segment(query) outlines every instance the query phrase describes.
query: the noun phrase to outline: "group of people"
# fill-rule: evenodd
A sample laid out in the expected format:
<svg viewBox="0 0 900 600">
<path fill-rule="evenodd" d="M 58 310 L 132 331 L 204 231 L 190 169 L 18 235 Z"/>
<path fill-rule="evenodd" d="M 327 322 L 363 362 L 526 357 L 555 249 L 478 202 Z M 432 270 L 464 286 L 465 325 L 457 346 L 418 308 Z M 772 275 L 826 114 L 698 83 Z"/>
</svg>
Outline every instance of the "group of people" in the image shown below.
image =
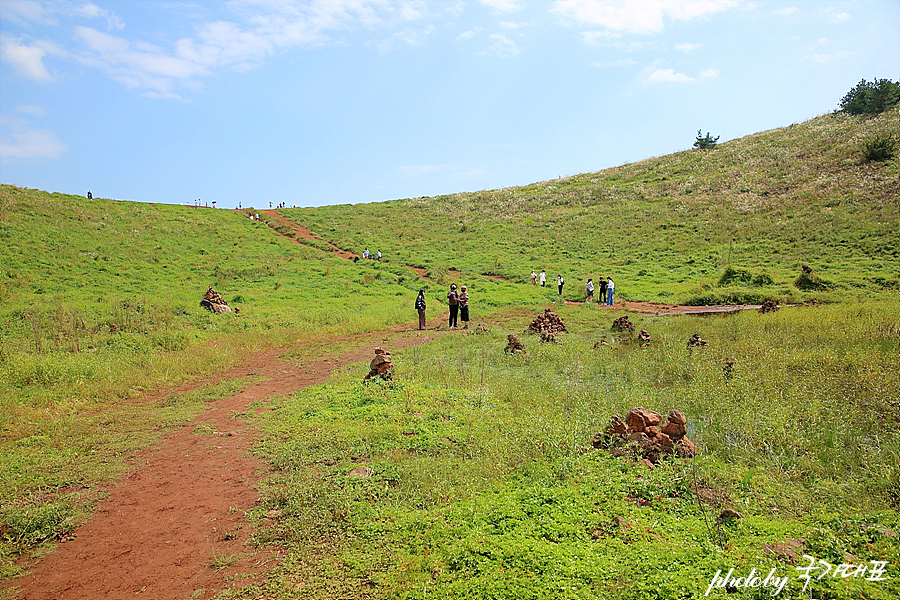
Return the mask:
<svg viewBox="0 0 900 600">
<path fill-rule="evenodd" d="M 612 277 L 605 278 L 601 277 L 598 286 L 599 303 L 611 306 L 614 304 L 614 295 L 615 285 Z M 586 302 L 594 302 L 594 295 L 595 287 L 592 278 L 588 278 L 585 284 Z"/>
<path fill-rule="evenodd" d="M 606 278 L 601 277 L 599 283 L 599 303 L 609 305 L 613 305 L 614 289 L 615 284 L 611 276 Z M 531 272 L 531 279 L 532 285 L 536 285 L 540 283 L 541 287 L 545 287 L 547 278 L 544 270 L 542 269 L 539 275 L 533 269 Z M 595 285 L 591 277 L 585 282 L 585 293 L 587 302 L 594 302 Z M 562 297 L 565 281 L 562 275 L 558 274 L 557 278 L 558 296 Z"/>
<path fill-rule="evenodd" d="M 363 252 L 363 258 L 367 260 L 371 259 L 373 260 L 382 261 L 382 254 L 380 250 L 375 253 L 371 253 L 366 247 Z"/>
<path fill-rule="evenodd" d="M 456 284 L 451 284 L 450 289 L 447 295 L 449 310 L 449 329 L 459 329 L 459 320 L 463 322 L 463 329 L 468 329 L 469 319 L 469 297 L 466 286 L 462 286 L 458 289 Z M 426 310 L 425 293 L 425 289 L 420 289 L 415 302 L 415 308 L 418 314 L 419 320 L 418 328 L 421 330 L 426 330 L 426 320 L 425 316 Z"/>
</svg>

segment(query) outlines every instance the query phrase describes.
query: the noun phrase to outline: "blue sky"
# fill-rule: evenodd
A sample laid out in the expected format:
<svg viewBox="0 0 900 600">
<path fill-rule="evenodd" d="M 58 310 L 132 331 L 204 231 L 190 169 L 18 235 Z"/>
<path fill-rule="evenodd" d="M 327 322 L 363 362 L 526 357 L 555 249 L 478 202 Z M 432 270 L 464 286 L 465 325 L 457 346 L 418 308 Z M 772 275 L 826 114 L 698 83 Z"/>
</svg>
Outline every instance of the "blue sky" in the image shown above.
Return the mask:
<svg viewBox="0 0 900 600">
<path fill-rule="evenodd" d="M 446 0 L 296 0 L 164 1 L 0 0 L 0 182 L 50 191 L 147 202 L 192 203 L 197 199 L 224 207 L 277 204 L 304 206 L 365 202 L 499 188 L 597 170 L 689 148 L 699 128 L 725 140 L 802 121 L 835 109 L 841 97 L 862 78 L 900 79 L 900 2 L 889 0 L 814 2 L 722 0 Z"/>
</svg>

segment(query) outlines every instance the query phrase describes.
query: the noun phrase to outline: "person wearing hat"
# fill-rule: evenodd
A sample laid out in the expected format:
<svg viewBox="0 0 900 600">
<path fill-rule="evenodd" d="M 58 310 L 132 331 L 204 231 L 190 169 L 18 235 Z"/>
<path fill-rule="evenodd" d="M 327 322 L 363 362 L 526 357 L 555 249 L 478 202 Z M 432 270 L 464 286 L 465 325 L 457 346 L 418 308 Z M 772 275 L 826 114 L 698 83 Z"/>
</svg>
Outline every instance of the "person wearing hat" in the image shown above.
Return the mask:
<svg viewBox="0 0 900 600">
<path fill-rule="evenodd" d="M 415 309 L 417 310 L 419 319 L 418 328 L 420 330 L 426 330 L 426 304 L 424 296 L 425 289 L 420 289 L 415 302 Z"/>
<path fill-rule="evenodd" d="M 462 285 L 458 298 L 460 314 L 460 318 L 464 324 L 463 329 L 468 329 L 469 315 L 469 308 L 468 303 L 469 297 L 467 293 L 467 287 Z"/>
<path fill-rule="evenodd" d="M 459 295 L 457 291 L 457 286 L 451 283 L 450 290 L 447 295 L 450 312 L 449 317 L 449 328 L 458 328 L 458 319 L 459 299 Z"/>
</svg>

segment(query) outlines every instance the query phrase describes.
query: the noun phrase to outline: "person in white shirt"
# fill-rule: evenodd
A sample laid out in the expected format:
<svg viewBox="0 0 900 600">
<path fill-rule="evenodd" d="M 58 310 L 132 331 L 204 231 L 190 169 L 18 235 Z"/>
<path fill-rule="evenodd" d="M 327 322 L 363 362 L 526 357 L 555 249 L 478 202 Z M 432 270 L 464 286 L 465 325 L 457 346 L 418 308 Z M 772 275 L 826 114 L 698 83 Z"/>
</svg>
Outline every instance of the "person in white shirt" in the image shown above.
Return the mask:
<svg viewBox="0 0 900 600">
<path fill-rule="evenodd" d="M 612 306 L 614 303 L 614 283 L 612 278 L 608 276 L 607 291 L 607 305 Z"/>
<path fill-rule="evenodd" d="M 546 275 L 544 270 L 542 270 L 539 277 L 540 283 L 541 286 L 544 287 L 546 283 Z"/>
</svg>

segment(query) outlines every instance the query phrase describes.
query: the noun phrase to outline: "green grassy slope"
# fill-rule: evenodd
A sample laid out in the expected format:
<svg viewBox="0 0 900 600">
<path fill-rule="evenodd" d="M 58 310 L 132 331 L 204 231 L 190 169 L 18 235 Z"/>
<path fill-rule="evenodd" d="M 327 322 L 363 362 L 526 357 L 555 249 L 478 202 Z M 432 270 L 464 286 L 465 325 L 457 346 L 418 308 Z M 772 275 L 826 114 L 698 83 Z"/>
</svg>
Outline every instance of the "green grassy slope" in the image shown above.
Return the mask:
<svg viewBox="0 0 900 600">
<path fill-rule="evenodd" d="M 291 210 L 284 213 L 340 246 L 360 252 L 365 247 L 382 249 L 390 258 L 435 269 L 450 267 L 469 272 L 497 274 L 523 283 L 532 269 L 545 268 L 550 278 L 561 272 L 571 283 L 592 276 L 614 275 L 620 295 L 631 299 L 667 301 L 790 298 L 802 264 L 807 263 L 836 289 L 876 291 L 896 287 L 900 274 L 899 161 L 865 163 L 860 146 L 875 134 L 889 134 L 900 140 L 900 109 L 869 119 L 836 114 L 734 140 L 707 151 L 685 151 L 599 172 L 505 189 L 380 203 Z M 719 288 L 718 281 L 728 265 L 773 279 L 763 290 L 753 286 Z M 581 286 L 570 286 L 574 295 Z"/>
</svg>

